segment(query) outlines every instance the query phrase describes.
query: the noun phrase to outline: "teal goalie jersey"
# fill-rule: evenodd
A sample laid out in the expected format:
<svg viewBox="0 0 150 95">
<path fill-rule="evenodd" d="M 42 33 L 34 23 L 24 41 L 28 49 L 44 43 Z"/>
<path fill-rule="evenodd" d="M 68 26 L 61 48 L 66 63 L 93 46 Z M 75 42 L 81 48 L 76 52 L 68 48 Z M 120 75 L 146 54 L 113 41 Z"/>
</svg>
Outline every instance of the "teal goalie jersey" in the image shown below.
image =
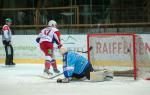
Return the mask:
<svg viewBox="0 0 150 95">
<path fill-rule="evenodd" d="M 68 52 L 64 54 L 63 57 L 63 68 L 64 76 L 68 78 L 68 77 L 72 77 L 73 74 L 83 75 L 84 73 L 84 72 L 89 65 L 90 64 L 88 60 L 82 56 L 76 53 L 72 52 Z"/>
</svg>

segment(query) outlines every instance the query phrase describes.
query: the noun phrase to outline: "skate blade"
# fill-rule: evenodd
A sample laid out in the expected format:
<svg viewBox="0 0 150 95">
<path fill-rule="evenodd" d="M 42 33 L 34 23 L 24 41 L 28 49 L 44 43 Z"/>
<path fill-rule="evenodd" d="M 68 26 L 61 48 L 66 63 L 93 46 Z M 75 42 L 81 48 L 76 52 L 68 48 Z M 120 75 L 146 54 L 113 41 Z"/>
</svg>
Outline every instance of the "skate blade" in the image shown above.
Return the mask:
<svg viewBox="0 0 150 95">
<path fill-rule="evenodd" d="M 44 74 L 40 76 L 47 79 L 48 79 L 52 77 L 54 75 L 52 74 L 42 73 Z"/>
</svg>

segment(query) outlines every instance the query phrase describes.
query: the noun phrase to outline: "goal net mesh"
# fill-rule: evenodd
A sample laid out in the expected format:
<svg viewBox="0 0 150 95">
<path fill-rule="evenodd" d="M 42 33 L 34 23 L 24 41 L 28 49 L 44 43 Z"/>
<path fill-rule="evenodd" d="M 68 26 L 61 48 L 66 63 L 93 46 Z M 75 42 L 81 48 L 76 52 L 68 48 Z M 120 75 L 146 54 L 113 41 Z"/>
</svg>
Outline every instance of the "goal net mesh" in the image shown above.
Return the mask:
<svg viewBox="0 0 150 95">
<path fill-rule="evenodd" d="M 129 73 L 133 73 L 131 75 L 135 77 L 136 77 L 136 73 L 135 62 L 136 62 L 135 57 L 135 42 L 134 35 L 128 34 L 90 34 L 92 35 L 88 35 L 88 49 L 89 47 L 93 47 L 93 49 L 92 50 L 88 52 L 88 57 L 92 64 L 95 70 L 106 69 L 112 70 L 114 71 L 123 72 L 123 76 L 129 76 Z M 126 72 L 129 71 L 131 72 Z"/>
<path fill-rule="evenodd" d="M 141 78 L 150 80 L 150 41 L 149 43 L 150 35 L 148 34 L 139 34 L 137 35 L 136 36 L 136 57 L 137 61 L 136 59 L 137 74 L 138 78 Z"/>
<path fill-rule="evenodd" d="M 88 48 L 92 47 L 92 50 L 88 52 L 88 58 L 91 62 L 95 70 L 107 69 L 112 70 L 113 70 L 115 75 L 128 76 L 133 76 L 134 78 L 135 79 L 140 78 L 150 80 L 150 44 L 149 39 L 150 41 L 150 35 L 146 34 L 105 34 L 91 34 L 87 36 L 87 44 Z"/>
</svg>

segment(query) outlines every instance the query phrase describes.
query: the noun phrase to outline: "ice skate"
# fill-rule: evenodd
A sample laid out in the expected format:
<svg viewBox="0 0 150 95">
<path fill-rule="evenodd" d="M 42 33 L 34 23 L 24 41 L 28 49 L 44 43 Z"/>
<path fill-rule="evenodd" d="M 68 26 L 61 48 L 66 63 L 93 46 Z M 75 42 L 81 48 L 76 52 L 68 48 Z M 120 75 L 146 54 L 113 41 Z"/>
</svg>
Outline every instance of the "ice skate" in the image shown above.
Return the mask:
<svg viewBox="0 0 150 95">
<path fill-rule="evenodd" d="M 48 75 L 53 75 L 53 73 L 51 73 L 48 69 L 44 69 L 44 73 Z"/>
<path fill-rule="evenodd" d="M 53 70 L 55 73 L 59 73 L 61 72 L 57 69 L 53 69 Z"/>
</svg>

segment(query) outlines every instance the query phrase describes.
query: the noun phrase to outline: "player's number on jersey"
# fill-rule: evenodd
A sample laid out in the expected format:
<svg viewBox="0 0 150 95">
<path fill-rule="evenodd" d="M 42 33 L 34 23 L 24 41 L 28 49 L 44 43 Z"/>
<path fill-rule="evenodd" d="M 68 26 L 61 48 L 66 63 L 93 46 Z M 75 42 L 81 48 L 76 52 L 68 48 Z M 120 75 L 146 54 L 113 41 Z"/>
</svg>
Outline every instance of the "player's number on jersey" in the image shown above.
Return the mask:
<svg viewBox="0 0 150 95">
<path fill-rule="evenodd" d="M 45 35 L 49 35 L 51 31 L 52 30 L 45 30 L 44 33 Z"/>
</svg>

